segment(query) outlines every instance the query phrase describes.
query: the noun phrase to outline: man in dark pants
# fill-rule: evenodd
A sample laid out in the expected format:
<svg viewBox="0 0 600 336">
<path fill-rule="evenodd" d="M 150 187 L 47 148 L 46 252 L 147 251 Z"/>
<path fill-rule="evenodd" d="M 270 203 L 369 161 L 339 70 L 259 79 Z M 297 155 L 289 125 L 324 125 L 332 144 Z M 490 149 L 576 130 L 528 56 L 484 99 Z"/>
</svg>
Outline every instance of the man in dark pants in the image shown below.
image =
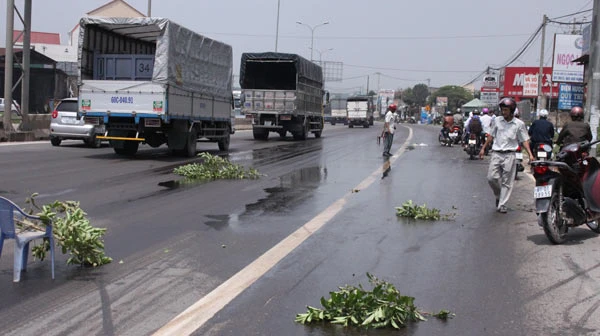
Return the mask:
<svg viewBox="0 0 600 336">
<path fill-rule="evenodd" d="M 383 132 L 384 141 L 384 145 L 383 156 L 393 156 L 390 152 L 393 140 L 395 129 L 395 122 L 396 114 L 395 112 L 397 108 L 396 104 L 391 104 L 388 106 L 388 110 L 385 116 L 385 122 Z"/>
</svg>

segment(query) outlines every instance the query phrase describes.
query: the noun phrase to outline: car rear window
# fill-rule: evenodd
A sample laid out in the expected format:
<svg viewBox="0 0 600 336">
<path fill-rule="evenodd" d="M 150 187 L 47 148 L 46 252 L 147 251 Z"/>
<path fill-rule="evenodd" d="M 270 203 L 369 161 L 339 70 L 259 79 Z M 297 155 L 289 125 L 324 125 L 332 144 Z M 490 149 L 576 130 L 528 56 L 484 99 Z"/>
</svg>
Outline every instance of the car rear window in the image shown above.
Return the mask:
<svg viewBox="0 0 600 336">
<path fill-rule="evenodd" d="M 78 102 L 76 101 L 63 101 L 56 107 L 57 111 L 72 112 L 77 112 L 78 110 Z"/>
</svg>

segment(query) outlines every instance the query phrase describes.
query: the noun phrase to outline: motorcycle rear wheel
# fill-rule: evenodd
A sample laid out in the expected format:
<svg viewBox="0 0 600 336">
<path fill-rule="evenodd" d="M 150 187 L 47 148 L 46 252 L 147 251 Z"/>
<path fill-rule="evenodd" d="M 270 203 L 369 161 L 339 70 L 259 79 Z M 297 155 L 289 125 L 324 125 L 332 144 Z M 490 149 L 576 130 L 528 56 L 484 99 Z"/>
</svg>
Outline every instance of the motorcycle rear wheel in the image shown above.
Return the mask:
<svg viewBox="0 0 600 336">
<path fill-rule="evenodd" d="M 560 216 L 559 207 L 559 197 L 558 193 L 553 193 L 551 198 L 549 207 L 548 212 L 539 214 L 537 219 L 540 220 L 545 233 L 548 239 L 554 244 L 563 244 L 566 240 L 566 234 L 568 229 L 565 223 L 561 220 Z"/>
<path fill-rule="evenodd" d="M 593 220 L 595 221 L 586 222 L 586 224 L 590 230 L 591 230 L 596 233 L 600 233 L 600 226 L 598 222 L 599 221 Z"/>
</svg>

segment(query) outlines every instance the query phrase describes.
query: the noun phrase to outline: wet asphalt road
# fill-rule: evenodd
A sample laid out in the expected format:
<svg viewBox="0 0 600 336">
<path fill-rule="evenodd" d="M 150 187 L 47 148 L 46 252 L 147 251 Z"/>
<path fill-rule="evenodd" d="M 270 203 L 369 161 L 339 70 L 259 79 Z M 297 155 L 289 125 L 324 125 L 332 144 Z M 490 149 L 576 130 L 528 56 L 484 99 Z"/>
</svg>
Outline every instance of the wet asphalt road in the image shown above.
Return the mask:
<svg viewBox="0 0 600 336">
<path fill-rule="evenodd" d="M 272 136 L 268 142 L 255 142 L 248 131 L 235 134 L 229 158 L 236 163 L 255 167 L 266 176 L 257 181 L 220 181 L 204 184 L 179 184 L 171 168 L 196 160 L 170 157 L 165 148 L 153 149 L 145 147 L 134 160 L 116 157 L 110 148 L 88 149 L 74 141 L 55 149 L 47 143 L 1 146 L 0 195 L 22 202 L 31 192 L 40 192 L 39 203 L 60 199 L 78 199 L 96 226 L 107 227 L 106 252 L 115 262 L 94 270 L 65 265 L 66 256 L 57 254 L 56 280 L 50 281 L 48 262 L 32 262 L 19 284 L 12 284 L 11 244 L 6 244 L 0 263 L 0 316 L 9 335 L 89 335 L 142 335 L 151 334 L 341 198 L 346 200 L 341 211 L 194 333 L 200 335 L 362 335 L 366 332 L 328 326 L 305 326 L 294 323 L 295 314 L 305 311 L 306 305 L 319 306 L 319 298 L 341 285 L 368 285 L 366 271 L 395 284 L 403 294 L 416 297 L 416 305 L 426 311 L 449 309 L 458 316 L 446 322 L 431 319 L 399 331 L 407 335 L 572 335 L 597 333 L 598 279 L 597 235 L 586 229 L 574 229 L 568 245 L 549 246 L 531 211 L 532 180 L 522 174 L 509 204 L 510 212 L 505 215 L 493 211 L 493 196 L 485 180 L 487 161 L 470 161 L 460 148 L 442 148 L 436 143 L 437 127 L 409 125 L 413 132 L 407 150 L 386 163 L 375 140 L 381 127 L 366 128 L 327 127 L 322 138 L 299 142 Z M 454 217 L 451 221 L 425 222 L 396 218 L 394 208 L 409 200 L 435 207 Z M 408 128 L 400 126 L 392 152 L 400 150 L 410 133 Z M 197 148 L 217 155 L 216 144 L 200 143 Z M 368 184 L 362 183 L 370 176 L 377 176 Z M 399 332 L 377 331 L 378 335 Z"/>
</svg>

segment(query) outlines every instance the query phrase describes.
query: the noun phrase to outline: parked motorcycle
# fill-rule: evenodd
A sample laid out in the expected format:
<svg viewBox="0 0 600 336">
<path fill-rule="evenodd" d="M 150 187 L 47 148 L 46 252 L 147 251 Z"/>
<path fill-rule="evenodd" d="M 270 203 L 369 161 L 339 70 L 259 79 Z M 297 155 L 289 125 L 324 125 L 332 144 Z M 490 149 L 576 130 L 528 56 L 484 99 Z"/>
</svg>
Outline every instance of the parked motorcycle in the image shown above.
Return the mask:
<svg viewBox="0 0 600 336">
<path fill-rule="evenodd" d="M 597 159 L 588 155 L 589 148 L 600 141 L 589 142 L 586 141 L 565 146 L 556 156 L 555 161 L 533 161 L 532 163 L 536 184 L 534 190 L 534 196 L 538 218 L 538 224 L 542 226 L 547 237 L 553 244 L 560 244 L 564 242 L 569 228 L 585 224 L 594 232 L 600 233 L 598 222 L 600 218 L 600 190 L 597 186 L 600 181 L 600 164 Z M 545 152 L 551 150 L 550 145 L 546 145 Z"/>
</svg>

